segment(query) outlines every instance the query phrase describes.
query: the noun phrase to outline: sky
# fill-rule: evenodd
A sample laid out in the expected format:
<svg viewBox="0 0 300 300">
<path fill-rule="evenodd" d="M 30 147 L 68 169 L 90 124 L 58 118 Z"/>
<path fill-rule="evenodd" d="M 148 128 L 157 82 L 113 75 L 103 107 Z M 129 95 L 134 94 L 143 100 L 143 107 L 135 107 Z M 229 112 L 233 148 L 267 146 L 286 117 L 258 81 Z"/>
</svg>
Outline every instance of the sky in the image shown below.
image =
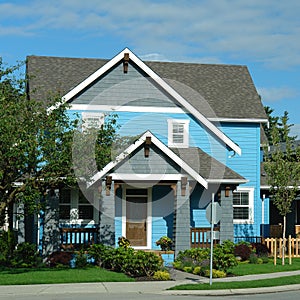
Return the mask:
<svg viewBox="0 0 300 300">
<path fill-rule="evenodd" d="M 143 60 L 179 61 L 185 62 L 242 65 L 247 66 L 264 105 L 274 109 L 273 116 L 282 116 L 286 110 L 289 114 L 289 123 L 294 125 L 291 130 L 291 135 L 300 135 L 300 0 L 294 0 L 185 0 L 129 0 L 125 1 L 109 0 L 26 0 L 12 1 L 0 0 L 0 55 L 4 63 L 11 66 L 20 61 L 25 61 L 27 55 L 39 55 L 69 57 L 99 58 L 110 59 L 127 47 Z"/>
</svg>

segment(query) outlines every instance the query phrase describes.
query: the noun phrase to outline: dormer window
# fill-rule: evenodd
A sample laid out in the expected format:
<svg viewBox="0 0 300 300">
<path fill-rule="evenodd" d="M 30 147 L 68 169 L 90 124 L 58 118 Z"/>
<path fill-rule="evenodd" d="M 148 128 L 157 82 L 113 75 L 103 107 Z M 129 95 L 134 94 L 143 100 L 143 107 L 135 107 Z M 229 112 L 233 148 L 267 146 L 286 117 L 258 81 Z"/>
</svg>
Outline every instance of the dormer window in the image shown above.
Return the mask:
<svg viewBox="0 0 300 300">
<path fill-rule="evenodd" d="M 171 147 L 176 147 L 185 148 L 189 147 L 189 120 L 172 119 L 168 119 L 168 146 Z"/>
<path fill-rule="evenodd" d="M 83 112 L 82 115 L 82 129 L 83 131 L 91 128 L 98 129 L 100 129 L 104 122 L 104 114 L 99 112 Z"/>
</svg>

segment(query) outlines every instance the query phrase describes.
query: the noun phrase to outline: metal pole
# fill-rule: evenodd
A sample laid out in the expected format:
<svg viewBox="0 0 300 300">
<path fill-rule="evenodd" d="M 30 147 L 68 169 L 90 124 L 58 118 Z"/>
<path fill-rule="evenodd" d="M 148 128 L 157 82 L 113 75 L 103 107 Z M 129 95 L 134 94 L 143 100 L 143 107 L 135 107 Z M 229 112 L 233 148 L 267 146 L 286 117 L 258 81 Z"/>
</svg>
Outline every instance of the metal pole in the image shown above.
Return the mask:
<svg viewBox="0 0 300 300">
<path fill-rule="evenodd" d="M 213 243 L 214 239 L 213 232 L 215 220 L 214 207 L 214 193 L 212 193 L 211 213 L 211 237 L 210 244 L 211 242 L 210 253 L 210 285 L 212 285 L 212 278 L 213 260 Z"/>
</svg>

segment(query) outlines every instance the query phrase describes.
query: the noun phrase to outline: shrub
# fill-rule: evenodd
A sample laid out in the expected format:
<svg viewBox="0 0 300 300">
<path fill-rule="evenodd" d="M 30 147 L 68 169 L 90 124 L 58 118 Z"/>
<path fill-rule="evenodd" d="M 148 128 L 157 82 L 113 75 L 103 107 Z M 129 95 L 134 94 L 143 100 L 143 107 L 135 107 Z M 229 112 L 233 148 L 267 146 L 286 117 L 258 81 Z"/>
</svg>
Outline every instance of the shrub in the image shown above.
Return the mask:
<svg viewBox="0 0 300 300">
<path fill-rule="evenodd" d="M 114 250 L 115 249 L 110 246 L 108 246 L 101 244 L 93 244 L 88 251 L 89 255 L 94 259 L 96 264 L 101 267 L 107 269 L 112 269 L 113 256 Z"/>
<path fill-rule="evenodd" d="M 125 248 L 126 249 L 130 247 L 131 247 L 130 241 L 125 237 L 121 236 L 123 237 L 119 237 L 118 240 L 118 246 L 121 247 Z"/>
<path fill-rule="evenodd" d="M 213 269 L 212 272 L 212 277 L 215 278 L 222 278 L 226 277 L 226 273 L 224 271 Z M 208 268 L 206 271 L 205 269 L 204 276 L 206 277 L 210 277 L 210 271 Z"/>
<path fill-rule="evenodd" d="M 0 265 L 5 266 L 9 266 L 12 255 L 16 245 L 14 237 L 13 231 L 9 230 L 7 231 L 1 230 L 0 233 Z"/>
<path fill-rule="evenodd" d="M 57 252 L 53 252 L 47 259 L 47 264 L 51 267 L 62 267 L 70 266 L 70 262 L 73 256 L 73 253 L 69 252 L 59 251 L 55 251 Z"/>
<path fill-rule="evenodd" d="M 228 240 L 224 242 L 220 245 L 221 244 L 215 246 L 214 248 L 213 263 L 213 267 L 214 269 L 223 271 L 226 273 L 228 269 L 237 265 L 238 263 L 234 255 L 234 247 L 235 247 L 234 243 Z"/>
<path fill-rule="evenodd" d="M 40 257 L 35 244 L 31 244 L 27 242 L 23 242 L 25 243 L 20 243 L 17 247 L 13 252 L 13 257 L 11 261 L 12 266 L 17 267 L 35 267 L 41 264 L 42 262 L 41 257 Z"/>
<path fill-rule="evenodd" d="M 76 268 L 83 268 L 87 267 L 88 263 L 87 258 L 88 260 L 88 256 L 87 253 L 83 250 L 79 250 L 81 251 L 76 252 L 75 257 L 75 264 Z"/>
<path fill-rule="evenodd" d="M 268 256 L 270 254 L 270 250 L 265 244 L 259 243 L 253 243 L 252 246 L 253 249 L 257 255 L 257 256 L 261 257 L 264 256 Z"/>
<path fill-rule="evenodd" d="M 193 272 L 193 267 L 191 266 L 186 266 L 183 268 L 184 272 L 191 273 Z"/>
<path fill-rule="evenodd" d="M 199 266 L 196 266 L 193 271 L 193 274 L 198 275 L 200 275 L 202 270 L 203 269 Z"/>
<path fill-rule="evenodd" d="M 209 249 L 203 248 L 191 248 L 193 249 L 188 249 L 184 251 L 180 251 L 177 256 L 174 263 L 173 262 L 173 267 L 177 269 L 183 270 L 184 267 L 186 267 L 205 266 L 207 261 L 209 266 L 209 253 L 210 253 Z"/>
<path fill-rule="evenodd" d="M 263 263 L 268 263 L 269 261 L 269 257 L 267 256 L 260 256 L 261 260 L 262 258 Z"/>
<path fill-rule="evenodd" d="M 171 250 L 172 244 L 173 243 L 171 239 L 172 238 L 170 238 L 166 236 L 162 236 L 159 240 L 156 241 L 156 245 L 161 247 L 161 250 L 166 251 Z"/>
<path fill-rule="evenodd" d="M 153 276 L 153 278 L 157 280 L 164 281 L 171 280 L 171 277 L 169 272 L 165 271 L 156 271 Z"/>
<path fill-rule="evenodd" d="M 252 264 L 257 264 L 258 262 L 258 258 L 256 254 L 254 253 L 252 253 L 249 258 L 249 262 Z"/>
<path fill-rule="evenodd" d="M 241 244 L 236 245 L 234 249 L 234 255 L 240 257 L 242 261 L 248 260 L 252 251 L 249 245 L 245 243 L 241 243 Z"/>
</svg>

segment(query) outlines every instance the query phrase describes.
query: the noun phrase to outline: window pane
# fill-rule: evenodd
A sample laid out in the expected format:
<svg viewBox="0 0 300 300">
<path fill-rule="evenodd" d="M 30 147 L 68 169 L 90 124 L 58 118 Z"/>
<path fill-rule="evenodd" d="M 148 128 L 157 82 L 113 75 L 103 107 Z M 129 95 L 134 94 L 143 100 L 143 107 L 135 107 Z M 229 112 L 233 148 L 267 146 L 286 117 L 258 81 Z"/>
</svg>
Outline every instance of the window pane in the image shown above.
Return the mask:
<svg viewBox="0 0 300 300">
<path fill-rule="evenodd" d="M 240 197 L 240 193 L 234 192 L 233 195 L 233 205 L 240 205 L 241 203 Z"/>
<path fill-rule="evenodd" d="M 173 126 L 173 133 L 179 133 L 183 134 L 184 132 L 184 124 L 180 123 L 174 123 Z"/>
<path fill-rule="evenodd" d="M 241 205 L 248 205 L 249 203 L 249 194 L 245 192 L 242 192 L 241 195 Z"/>
<path fill-rule="evenodd" d="M 249 208 L 247 207 L 234 207 L 233 210 L 233 218 L 236 219 L 249 219 Z"/>
<path fill-rule="evenodd" d="M 62 203 L 70 203 L 71 201 L 71 190 L 69 189 L 61 189 L 59 195 L 59 202 Z"/>
<path fill-rule="evenodd" d="M 79 210 L 78 215 L 79 213 L 79 219 L 93 219 L 93 206 L 91 205 L 79 205 L 79 209 L 77 210 Z"/>
<path fill-rule="evenodd" d="M 70 219 L 70 205 L 60 205 L 59 208 L 59 218 L 62 219 Z"/>
</svg>

